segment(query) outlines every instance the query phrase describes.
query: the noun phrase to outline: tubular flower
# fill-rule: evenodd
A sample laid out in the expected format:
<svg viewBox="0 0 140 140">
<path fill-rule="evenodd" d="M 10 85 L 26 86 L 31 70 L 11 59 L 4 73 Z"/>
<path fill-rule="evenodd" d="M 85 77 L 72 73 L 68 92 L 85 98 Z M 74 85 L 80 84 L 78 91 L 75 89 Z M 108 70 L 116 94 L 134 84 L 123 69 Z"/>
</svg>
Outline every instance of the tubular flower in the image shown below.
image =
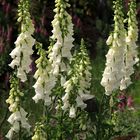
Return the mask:
<svg viewBox="0 0 140 140">
<path fill-rule="evenodd" d="M 21 98 L 24 94 L 19 90 L 19 80 L 16 79 L 18 78 L 12 77 L 10 81 L 11 81 L 11 86 L 10 95 L 8 99 L 6 101 L 9 105 L 10 103 L 9 109 L 10 113 L 11 111 L 12 113 L 8 119 L 8 121 L 12 126 L 8 133 L 7 133 L 6 137 L 11 140 L 15 132 L 17 133 L 19 132 L 21 127 L 26 129 L 29 133 L 30 129 L 30 127 L 31 127 L 27 121 L 29 120 L 26 118 L 27 112 L 25 112 L 25 110 L 21 107 L 20 102 Z"/>
<path fill-rule="evenodd" d="M 124 66 L 124 50 L 126 46 L 125 41 L 125 36 L 126 32 L 125 30 L 123 21 L 124 21 L 122 10 L 122 0 L 116 0 L 114 3 L 114 23 L 115 21 L 114 27 L 114 31 L 115 32 L 111 33 L 106 42 L 110 47 L 110 48 L 106 56 L 106 65 L 101 82 L 101 85 L 104 86 L 105 90 L 105 94 L 108 95 L 112 94 L 113 91 L 119 88 L 121 80 L 123 76 L 123 72 L 122 70 Z"/>
<path fill-rule="evenodd" d="M 54 19 L 52 22 L 53 29 L 52 32 L 53 34 L 51 38 L 52 39 L 54 43 L 53 44 L 50 48 L 49 55 L 48 55 L 50 63 L 51 63 L 52 68 L 51 73 L 57 77 L 59 74 L 59 72 L 66 71 L 67 71 L 68 64 L 67 64 L 63 61 L 69 59 L 72 57 L 71 52 L 71 48 L 73 47 L 73 43 L 74 39 L 72 36 L 73 36 L 73 26 L 71 16 L 66 12 L 66 8 L 70 6 L 67 2 L 67 0 L 56 0 L 55 3 L 56 3 L 56 7 L 54 10 L 55 14 Z"/>
<path fill-rule="evenodd" d="M 21 22 L 21 32 L 17 38 L 17 40 L 15 42 L 15 46 L 16 46 L 12 52 L 10 54 L 13 59 L 9 66 L 14 69 L 16 66 L 17 70 L 17 77 L 21 79 L 22 82 L 25 82 L 27 79 L 26 73 L 29 73 L 30 69 L 31 71 L 30 67 L 31 61 L 32 61 L 30 57 L 33 53 L 32 46 L 34 45 L 35 41 L 35 40 L 32 36 L 32 35 L 34 31 L 34 27 L 32 23 L 32 21 L 30 17 L 29 8 L 29 4 L 28 0 L 22 1 L 24 0 L 20 0 L 19 4 L 18 17 L 19 15 L 18 22 Z"/>
<path fill-rule="evenodd" d="M 51 97 L 50 96 L 52 88 L 55 86 L 55 81 L 56 81 L 55 77 L 51 74 L 49 74 L 49 72 L 51 69 L 50 63 L 49 62 L 47 58 L 46 57 L 46 51 L 43 49 L 42 48 L 41 44 L 40 43 L 38 47 L 39 51 L 38 51 L 40 56 L 36 61 L 37 66 L 37 70 L 34 76 L 37 81 L 36 82 L 33 87 L 35 88 L 36 95 L 33 98 L 33 100 L 37 103 L 40 99 L 44 100 L 45 104 L 46 105 L 50 105 L 51 101 Z"/>
<path fill-rule="evenodd" d="M 69 109 L 69 117 L 74 118 L 76 115 L 76 111 L 78 107 L 82 109 L 83 109 L 87 106 L 86 105 L 84 102 L 85 100 L 93 98 L 93 95 L 90 95 L 91 77 L 92 77 L 91 72 L 91 66 L 89 58 L 87 52 L 85 48 L 84 42 L 82 40 L 81 45 L 81 47 L 80 52 L 75 54 L 70 64 L 71 64 L 71 68 L 68 75 L 69 79 L 65 82 L 63 86 L 65 90 L 65 94 L 62 98 L 63 104 L 62 109 L 65 111 Z"/>
<path fill-rule="evenodd" d="M 126 43 L 127 45 L 125 51 L 125 66 L 123 70 L 124 74 L 124 76 L 122 80 L 121 81 L 120 90 L 126 89 L 132 82 L 131 83 L 131 78 L 130 76 L 134 73 L 134 69 L 133 66 L 137 63 L 138 63 L 139 60 L 138 55 L 136 42 L 138 38 L 138 31 L 136 15 L 136 0 L 131 0 L 129 3 L 129 10 L 127 16 L 128 14 L 128 30 L 126 39 Z"/>
</svg>

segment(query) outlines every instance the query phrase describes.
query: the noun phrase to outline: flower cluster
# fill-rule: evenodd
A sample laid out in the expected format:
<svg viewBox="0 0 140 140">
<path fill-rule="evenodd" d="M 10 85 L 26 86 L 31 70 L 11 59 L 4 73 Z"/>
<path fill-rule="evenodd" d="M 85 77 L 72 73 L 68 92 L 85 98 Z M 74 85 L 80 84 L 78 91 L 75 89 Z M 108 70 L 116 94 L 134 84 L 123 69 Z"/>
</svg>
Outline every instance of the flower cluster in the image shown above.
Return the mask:
<svg viewBox="0 0 140 140">
<path fill-rule="evenodd" d="M 139 60 L 138 55 L 136 42 L 138 38 L 138 30 L 136 16 L 136 0 L 131 0 L 129 4 L 128 19 L 128 31 L 126 39 L 126 42 L 127 46 L 125 50 L 125 66 L 123 70 L 124 74 L 124 76 L 122 80 L 121 81 L 120 89 L 122 90 L 127 88 L 132 82 L 131 83 L 131 78 L 130 76 L 134 73 L 134 69 L 133 66 L 138 63 Z"/>
<path fill-rule="evenodd" d="M 122 6 L 122 0 L 117 0 L 114 4 L 115 10 L 115 14 L 114 18 L 115 24 L 114 32 L 112 33 L 111 34 L 107 40 L 107 45 L 110 45 L 111 47 L 109 50 L 107 55 L 106 56 L 107 60 L 106 65 L 106 67 L 104 71 L 103 76 L 101 83 L 105 88 L 106 94 L 109 95 L 115 90 L 119 88 L 122 90 L 126 89 L 132 82 L 131 83 L 131 78 L 130 76 L 134 73 L 134 69 L 133 66 L 138 63 L 139 60 L 138 55 L 136 42 L 138 38 L 138 30 L 136 16 L 136 2 L 137 1 L 133 0 L 129 2 L 128 21 L 128 31 L 125 30 L 123 21 L 124 21 L 123 17 Z"/>
<path fill-rule="evenodd" d="M 10 104 L 9 109 L 11 113 L 12 111 L 12 113 L 8 119 L 8 121 L 12 126 L 10 130 L 9 131 L 6 136 L 8 139 L 12 139 L 14 132 L 18 133 L 19 132 L 21 127 L 26 129 L 29 133 L 30 129 L 31 126 L 28 124 L 27 120 L 29 119 L 26 118 L 27 112 L 25 112 L 25 110 L 20 106 L 20 102 L 21 98 L 24 94 L 20 91 L 19 86 L 19 80 L 13 76 L 12 78 L 11 76 L 11 86 L 10 95 L 8 99 L 5 101 Z"/>
<path fill-rule="evenodd" d="M 29 2 L 28 0 L 22 1 L 24 0 L 20 0 L 19 2 L 18 17 L 19 15 L 18 22 L 21 22 L 21 32 L 15 42 L 16 47 L 15 48 L 10 54 L 13 59 L 11 63 L 8 65 L 12 68 L 16 70 L 14 74 L 15 75 L 11 77 L 11 85 L 10 95 L 6 102 L 10 104 L 9 109 L 10 113 L 11 111 L 12 113 L 8 119 L 8 121 L 12 126 L 6 136 L 8 139 L 12 139 L 14 132 L 18 133 L 21 129 L 21 128 L 25 128 L 29 132 L 31 126 L 27 123 L 28 119 L 26 118 L 27 114 L 23 108 L 21 106 L 21 100 L 24 95 L 20 90 L 20 81 L 25 82 L 27 79 L 26 73 L 29 73 L 30 69 L 31 60 L 30 56 L 31 56 L 33 52 L 32 48 L 33 44 L 34 46 L 35 40 L 32 36 L 34 29 L 30 16 L 29 9 Z"/>
<path fill-rule="evenodd" d="M 40 56 L 36 61 L 37 66 L 37 70 L 34 76 L 37 81 L 36 82 L 33 87 L 35 88 L 36 95 L 33 98 L 33 100 L 37 103 L 40 99 L 44 100 L 45 104 L 46 105 L 50 105 L 51 101 L 51 97 L 50 96 L 52 88 L 54 87 L 56 82 L 56 78 L 51 74 L 49 74 L 49 73 L 51 69 L 50 63 L 49 62 L 46 56 L 46 51 L 43 49 L 42 48 L 41 44 L 38 44 L 38 47 L 39 51 L 38 51 Z"/>
<path fill-rule="evenodd" d="M 68 108 L 70 108 L 69 113 L 69 117 L 74 118 L 76 115 L 76 110 L 79 106 L 82 110 L 83 109 L 87 106 L 86 105 L 84 102 L 86 100 L 93 98 L 93 95 L 90 95 L 91 77 L 92 77 L 91 72 L 91 66 L 89 58 L 87 52 L 85 48 L 84 42 L 82 39 L 81 43 L 81 47 L 80 52 L 75 54 L 70 64 L 71 64 L 71 68 L 68 75 L 68 79 L 64 84 L 63 86 L 65 90 L 65 94 L 62 98 L 63 104 L 62 108 L 65 112 Z"/>
<path fill-rule="evenodd" d="M 25 82 L 27 79 L 26 73 L 29 73 L 30 70 L 31 58 L 30 58 L 33 53 L 32 46 L 34 45 L 35 41 L 35 40 L 32 36 L 32 35 L 34 31 L 34 27 L 32 23 L 32 21 L 30 17 L 29 8 L 29 4 L 28 0 L 25 0 L 23 3 L 23 0 L 21 0 L 19 6 L 19 11 L 18 15 L 19 15 L 18 21 L 21 22 L 21 32 L 18 37 L 16 41 L 15 42 L 15 48 L 10 54 L 13 59 L 9 66 L 14 69 L 16 66 L 17 70 L 17 77 L 21 79 L 22 82 Z"/>
<path fill-rule="evenodd" d="M 106 66 L 104 71 L 102 80 L 101 81 L 101 85 L 105 87 L 105 93 L 106 95 L 110 95 L 112 92 L 120 87 L 120 83 L 123 76 L 123 72 L 122 70 L 124 66 L 124 51 L 126 46 L 125 39 L 126 30 L 125 30 L 123 21 L 124 21 L 122 9 L 122 0 L 116 0 L 114 3 L 114 10 L 115 8 L 114 14 L 115 12 L 114 19 L 115 22 L 114 27 L 114 32 L 110 34 L 110 35 L 108 38 L 106 43 L 110 46 L 110 48 L 106 56 Z"/>
<path fill-rule="evenodd" d="M 9 131 L 6 136 L 8 139 L 12 139 L 14 132 L 18 133 L 20 131 L 20 127 L 27 129 L 28 132 L 30 132 L 30 127 L 32 127 L 28 124 L 26 116 L 27 114 L 23 108 L 20 108 L 20 110 L 15 112 L 12 114 L 11 115 L 8 119 L 8 121 L 12 126 L 10 130 Z"/>
<path fill-rule="evenodd" d="M 32 138 L 32 140 L 46 140 L 47 139 L 45 135 L 47 134 L 44 132 L 44 124 L 43 124 L 39 122 L 40 123 L 36 123 L 35 132 Z"/>
<path fill-rule="evenodd" d="M 56 7 L 54 10 L 55 14 L 54 19 L 52 22 L 53 29 L 52 32 L 53 34 L 51 38 L 54 42 L 54 43 L 50 49 L 49 56 L 49 60 L 52 66 L 52 68 L 51 73 L 57 77 L 59 74 L 59 72 L 66 71 L 67 71 L 67 64 L 63 61 L 69 59 L 72 57 L 71 53 L 71 49 L 73 46 L 73 44 L 74 38 L 72 37 L 73 33 L 73 26 L 71 16 L 66 12 L 66 8 L 70 6 L 69 5 L 67 2 L 67 0 L 56 0 Z"/>
</svg>

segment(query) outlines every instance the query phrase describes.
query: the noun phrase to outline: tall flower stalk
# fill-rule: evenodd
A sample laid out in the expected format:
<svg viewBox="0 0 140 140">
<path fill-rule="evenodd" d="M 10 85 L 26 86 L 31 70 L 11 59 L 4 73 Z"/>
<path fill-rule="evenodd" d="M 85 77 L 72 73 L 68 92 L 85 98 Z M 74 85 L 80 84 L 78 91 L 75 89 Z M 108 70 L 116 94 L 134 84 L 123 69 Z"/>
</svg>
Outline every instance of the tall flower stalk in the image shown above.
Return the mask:
<svg viewBox="0 0 140 140">
<path fill-rule="evenodd" d="M 66 71 L 68 70 L 69 66 L 69 60 L 72 56 L 71 51 L 72 46 L 73 48 L 73 42 L 74 40 L 72 36 L 73 34 L 73 26 L 71 16 L 66 12 L 66 8 L 70 6 L 67 1 L 68 0 L 56 0 L 55 3 L 56 3 L 55 6 L 54 12 L 56 13 L 52 22 L 53 29 L 52 31 L 53 35 L 51 37 L 51 41 L 48 53 L 47 54 L 41 47 L 40 50 L 39 49 L 40 53 L 39 52 L 40 57 L 36 62 L 37 66 L 37 70 L 34 76 L 37 80 L 34 86 L 36 94 L 33 98 L 33 99 L 36 102 L 41 99 L 45 100 L 45 104 L 48 105 L 51 103 L 51 98 L 52 90 L 55 86 L 57 82 L 57 81 L 62 80 L 60 81 L 65 81 Z M 46 56 L 48 54 L 48 59 Z M 59 75 L 59 79 L 58 77 Z"/>
<path fill-rule="evenodd" d="M 33 98 L 33 99 L 36 103 L 40 100 L 44 100 L 44 104 L 48 106 L 49 105 L 51 104 L 51 98 L 50 96 L 52 91 L 51 91 L 55 85 L 56 83 L 56 79 L 53 75 L 49 73 L 51 71 L 51 67 L 50 63 L 47 58 L 47 56 L 46 58 L 47 53 L 42 47 L 42 45 L 38 43 L 37 45 L 38 51 L 39 56 L 40 56 L 36 61 L 37 71 L 35 73 L 34 78 L 37 80 L 33 87 L 35 88 L 36 95 Z"/>
<path fill-rule="evenodd" d="M 123 76 L 123 72 L 122 70 L 124 67 L 124 51 L 126 47 L 125 38 L 126 31 L 124 27 L 124 17 L 123 13 L 122 0 L 117 0 L 115 1 L 114 2 L 114 31 L 111 33 L 106 42 L 109 47 L 110 47 L 108 52 L 106 56 L 106 65 L 105 69 L 103 73 L 103 77 L 101 81 L 101 85 L 105 88 L 105 94 L 108 95 L 113 94 L 111 93 L 117 89 L 119 89 L 121 80 Z"/>
<path fill-rule="evenodd" d="M 21 128 L 25 128 L 29 133 L 30 131 L 30 127 L 31 127 L 27 121 L 28 121 L 27 117 L 25 116 L 27 116 L 27 112 L 21 107 L 21 101 L 24 95 L 24 93 L 20 91 L 19 82 L 20 82 L 18 78 L 17 79 L 16 75 L 12 75 L 14 76 L 11 76 L 10 83 L 11 83 L 10 88 L 11 86 L 10 94 L 8 95 L 10 95 L 8 99 L 5 101 L 10 105 L 9 107 L 9 111 L 12 112 L 12 113 L 8 119 L 8 121 L 12 126 L 8 133 L 7 133 L 6 137 L 11 140 L 12 140 L 12 139 L 14 135 L 14 133 L 19 133 L 21 129 Z"/>
<path fill-rule="evenodd" d="M 125 66 L 123 70 L 124 74 L 124 76 L 122 80 L 121 81 L 120 89 L 122 90 L 127 88 L 132 82 L 131 81 L 131 77 L 130 77 L 134 72 L 134 65 L 138 63 L 139 60 L 138 55 L 137 47 L 136 42 L 138 39 L 138 29 L 136 15 L 136 0 L 130 0 L 129 3 L 129 10 L 127 14 L 128 16 L 128 29 L 127 33 L 126 42 L 127 45 L 125 49 L 125 54 L 124 58 Z"/>
<path fill-rule="evenodd" d="M 59 74 L 60 73 L 67 71 L 68 67 L 68 62 L 71 57 L 72 57 L 71 52 L 71 48 L 73 47 L 73 43 L 74 39 L 72 36 L 73 36 L 73 26 L 71 16 L 67 13 L 66 8 L 70 6 L 68 3 L 68 0 L 55 0 L 55 6 L 56 8 L 54 10 L 55 14 L 54 19 L 52 22 L 53 30 L 52 29 L 53 36 L 52 34 L 51 38 L 53 41 L 54 42 L 52 46 L 50 46 L 49 56 L 49 60 L 51 64 L 52 68 L 51 73 L 57 77 Z"/>
<path fill-rule="evenodd" d="M 14 133 L 18 133 L 21 131 L 21 128 L 25 128 L 29 133 L 31 127 L 28 123 L 27 114 L 28 114 L 22 107 L 21 102 L 22 104 L 22 99 L 24 95 L 24 93 L 20 91 L 20 81 L 25 82 L 27 79 L 27 75 L 25 74 L 29 73 L 30 70 L 31 58 L 30 58 L 33 52 L 32 48 L 33 44 L 34 46 L 35 40 L 32 36 L 32 35 L 34 31 L 34 26 L 33 26 L 29 11 L 29 7 L 30 5 L 28 0 L 20 0 L 18 6 L 18 21 L 21 25 L 21 32 L 15 42 L 15 46 L 16 46 L 12 52 L 10 54 L 13 59 L 11 63 L 8 65 L 12 68 L 16 70 L 15 71 L 10 81 L 11 85 L 10 86 L 11 90 L 10 91 L 9 97 L 6 101 L 9 105 L 10 103 L 9 109 L 10 113 L 11 111 L 12 113 L 8 119 L 8 121 L 12 126 L 8 133 L 7 133 L 6 137 L 11 140 L 13 138 L 14 134 Z M 19 137 L 21 137 L 20 134 L 19 135 Z"/>
<path fill-rule="evenodd" d="M 60 98 L 61 98 L 63 94 L 62 90 L 64 90 L 62 86 L 65 81 L 66 75 L 69 68 L 69 61 L 72 56 L 71 51 L 72 46 L 73 48 L 73 44 L 74 38 L 72 37 L 73 35 L 73 26 L 71 16 L 66 12 L 66 8 L 70 6 L 68 3 L 68 0 L 56 0 L 55 3 L 55 8 L 54 10 L 55 14 L 53 22 L 52 20 L 52 25 L 53 29 L 52 32 L 53 34 L 50 39 L 51 40 L 50 45 L 48 52 L 48 53 L 40 46 L 39 47 L 38 51 L 40 56 L 36 61 L 37 66 L 37 70 L 34 76 L 37 81 L 36 82 L 34 86 L 36 94 L 32 99 L 36 102 L 41 99 L 45 101 L 45 105 L 50 109 L 49 112 L 53 112 L 55 110 L 55 106 L 57 106 L 56 109 L 59 105 L 59 109 L 53 114 L 57 119 L 57 120 L 61 127 L 62 123 L 63 125 L 62 116 L 63 112 L 61 108 L 61 103 Z M 42 134 L 43 130 L 43 128 L 41 133 L 39 133 L 38 129 L 35 129 L 35 131 L 34 135 L 31 139 L 36 140 L 43 139 Z M 45 125 L 53 125 L 48 123 L 51 123 L 49 122 L 42 127 L 46 128 L 47 126 Z M 49 114 L 44 114 L 47 115 L 43 117 L 47 118 L 50 117 Z M 51 106 L 50 108 L 51 103 L 53 103 L 53 107 Z M 48 58 L 45 56 L 48 54 Z M 59 97 L 57 96 L 59 93 Z M 54 100 L 54 102 L 51 101 Z"/>
<path fill-rule="evenodd" d="M 31 68 L 30 67 L 31 62 L 32 62 L 31 58 L 30 58 L 33 53 L 32 46 L 34 45 L 35 41 L 35 40 L 32 36 L 32 35 L 34 31 L 34 27 L 32 23 L 31 17 L 29 11 L 29 1 L 27 0 L 21 0 L 19 1 L 18 16 L 18 21 L 21 25 L 21 32 L 18 36 L 16 41 L 15 42 L 15 46 L 16 46 L 10 54 L 13 59 L 9 66 L 14 69 L 15 68 L 17 68 L 17 77 L 20 78 L 21 81 L 24 82 L 27 80 L 27 76 L 26 74 L 30 72 Z"/>
<path fill-rule="evenodd" d="M 75 54 L 70 64 L 71 64 L 71 68 L 68 74 L 68 79 L 64 84 L 65 94 L 62 98 L 63 104 L 62 108 L 64 111 L 69 110 L 69 117 L 74 118 L 76 117 L 76 112 L 77 108 L 81 108 L 82 109 L 86 108 L 86 104 L 84 102 L 85 100 L 93 98 L 93 95 L 90 94 L 91 80 L 91 76 L 92 78 L 91 72 L 92 68 L 91 65 L 86 48 L 85 47 L 84 41 L 82 39 L 81 44 L 80 52 L 76 53 Z"/>
</svg>

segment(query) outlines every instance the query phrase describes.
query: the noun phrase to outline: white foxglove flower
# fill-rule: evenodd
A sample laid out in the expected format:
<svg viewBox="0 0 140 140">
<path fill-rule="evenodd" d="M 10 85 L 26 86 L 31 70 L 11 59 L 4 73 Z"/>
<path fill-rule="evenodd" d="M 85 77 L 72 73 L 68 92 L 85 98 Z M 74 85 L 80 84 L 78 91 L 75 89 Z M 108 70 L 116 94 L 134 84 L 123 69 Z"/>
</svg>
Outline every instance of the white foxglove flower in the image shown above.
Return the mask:
<svg viewBox="0 0 140 140">
<path fill-rule="evenodd" d="M 12 114 L 11 115 L 8 119 L 8 121 L 12 126 L 12 127 L 9 131 L 6 136 L 7 138 L 12 139 L 13 134 L 14 132 L 18 133 L 20 130 L 20 125 L 23 129 L 24 127 L 27 131 L 31 131 L 30 130 L 31 127 L 27 121 L 29 119 L 26 118 L 27 112 L 24 112 L 26 111 L 22 108 L 20 108 L 20 110 L 15 112 Z"/>
<path fill-rule="evenodd" d="M 9 65 L 10 67 L 14 69 L 16 67 L 14 66 L 19 66 L 20 64 L 20 57 L 16 57 Z"/>
<path fill-rule="evenodd" d="M 62 72 L 69 71 L 70 67 L 65 65 L 65 64 L 66 63 L 62 62 L 61 61 L 60 68 Z"/>
<path fill-rule="evenodd" d="M 20 78 L 22 82 L 24 82 L 28 79 L 27 78 L 25 71 L 20 67 L 17 72 L 17 77 Z"/>
<path fill-rule="evenodd" d="M 20 125 L 18 121 L 15 121 L 13 125 L 13 129 L 15 132 L 19 132 L 20 128 Z"/>
<path fill-rule="evenodd" d="M 61 76 L 61 86 L 63 86 L 66 81 L 66 78 L 63 76 Z"/>
<path fill-rule="evenodd" d="M 43 100 L 45 105 L 47 105 L 47 106 L 51 104 L 52 100 L 52 98 L 50 97 L 52 90 L 54 87 L 56 83 L 56 79 L 55 76 L 50 73 L 51 69 L 51 67 L 50 63 L 46 57 L 46 51 L 42 49 L 42 48 L 41 44 L 38 44 L 39 46 L 40 57 L 36 60 L 37 67 L 37 71 L 35 73 L 34 77 L 36 80 L 36 82 L 33 87 L 34 87 L 36 95 L 32 98 L 35 102 L 36 104 L 39 100 Z"/>
<path fill-rule="evenodd" d="M 111 34 L 107 40 L 106 44 L 110 46 L 110 48 L 106 56 L 106 65 L 101 82 L 101 84 L 105 89 L 105 94 L 108 95 L 113 94 L 111 93 L 120 87 L 120 83 L 123 76 L 124 60 L 124 53 L 126 45 L 125 40 L 125 35 L 126 31 L 125 30 L 123 21 L 124 21 L 122 10 L 122 5 L 119 0 L 118 0 L 114 2 L 115 11 L 113 12 L 115 13 L 114 20 L 115 21 L 114 32 L 112 33 Z"/>
<path fill-rule="evenodd" d="M 83 92 L 79 92 L 81 99 L 84 101 L 94 98 L 94 95 L 88 94 L 83 94 Z"/>
<path fill-rule="evenodd" d="M 27 114 L 27 113 L 21 106 L 20 110 L 21 118 L 21 127 L 25 128 L 29 133 L 31 127 L 29 123 L 27 121 L 29 120 L 26 118 Z"/>
<path fill-rule="evenodd" d="M 106 42 L 107 45 L 111 45 L 113 39 L 112 34 L 108 37 L 108 38 Z"/>
<path fill-rule="evenodd" d="M 21 32 L 18 36 L 16 41 L 15 42 L 15 46 L 16 46 L 12 52 L 10 54 L 13 60 L 12 61 L 9 65 L 11 68 L 16 69 L 16 77 L 15 75 L 11 76 L 10 83 L 11 81 L 11 89 L 9 94 L 9 98 L 5 101 L 10 104 L 9 109 L 10 113 L 11 111 L 12 113 L 8 119 L 8 121 L 11 125 L 11 128 L 7 134 L 6 137 L 11 140 L 13 136 L 14 133 L 18 133 L 20 130 L 20 128 L 24 128 L 29 132 L 31 126 L 27 123 L 28 119 L 26 117 L 27 114 L 21 106 L 21 98 L 24 94 L 20 91 L 19 86 L 19 78 L 20 80 L 20 81 L 24 82 L 28 79 L 27 78 L 26 74 L 29 73 L 30 69 L 31 59 L 30 57 L 33 53 L 32 46 L 34 45 L 35 41 L 35 40 L 32 36 L 34 29 L 30 16 L 29 9 L 29 1 L 27 0 L 24 1 L 20 0 L 19 2 L 19 6 L 20 5 L 18 10 L 19 12 L 19 16 L 18 21 L 21 22 Z"/>
<path fill-rule="evenodd" d="M 62 110 L 66 111 L 70 106 L 68 99 L 67 101 L 65 101 L 62 107 Z"/>
<path fill-rule="evenodd" d="M 39 93 L 39 95 L 35 89 L 36 94 L 32 99 L 36 102 L 34 103 L 38 103 L 38 101 L 42 99 L 43 100 L 44 99 L 42 94 Z"/>
<path fill-rule="evenodd" d="M 71 118 L 75 118 L 76 116 L 76 111 L 75 107 L 72 106 L 70 109 L 69 114 L 70 119 Z"/>
<path fill-rule="evenodd" d="M 81 41 L 81 48 L 80 52 L 75 54 L 75 55 L 71 62 L 72 67 L 69 72 L 69 75 L 67 75 L 71 78 L 67 80 L 63 85 L 64 89 L 65 89 L 65 93 L 63 97 L 62 98 L 63 104 L 62 109 L 65 111 L 69 110 L 69 117 L 73 118 L 76 117 L 76 112 L 77 108 L 81 108 L 82 109 L 86 108 L 87 105 L 83 102 L 85 101 L 93 98 L 94 96 L 90 94 L 91 80 L 92 75 L 91 74 L 92 66 L 91 68 L 90 60 L 89 60 L 87 52 L 85 48 L 84 43 L 85 42 Z"/>
<path fill-rule="evenodd" d="M 31 34 L 28 35 L 30 35 L 29 38 L 26 34 L 28 33 L 23 34 L 25 33 L 21 33 L 22 35 L 22 39 L 17 39 L 17 41 L 15 43 L 16 47 L 10 54 L 13 59 L 14 60 L 10 63 L 12 64 L 9 64 L 10 67 L 15 68 L 16 65 L 18 73 L 20 73 L 22 74 L 18 74 L 17 77 L 21 79 L 22 82 L 26 81 L 27 79 L 26 73 L 29 73 L 30 69 L 30 65 L 32 61 L 31 58 L 30 58 L 33 53 L 32 46 L 34 45 L 35 41 L 36 40 L 32 38 Z M 22 70 L 22 73 L 21 72 Z"/>
<path fill-rule="evenodd" d="M 66 12 L 66 8 L 68 5 L 68 3 L 66 1 L 65 3 L 61 1 L 56 1 L 56 7 L 54 11 L 56 13 L 52 22 L 53 29 L 52 32 L 53 34 L 51 38 L 55 41 L 56 41 L 52 47 L 51 50 L 48 55 L 50 63 L 51 63 L 52 67 L 51 73 L 55 76 L 57 77 L 61 71 L 62 72 L 67 71 L 69 66 L 63 62 L 63 58 L 68 59 L 70 59 L 72 57 L 71 52 L 71 48 L 73 47 L 73 43 L 74 39 L 72 36 L 73 36 L 73 26 L 71 16 Z M 60 6 L 61 5 L 63 6 Z"/>
<path fill-rule="evenodd" d="M 30 58 L 33 53 L 33 52 L 32 48 L 35 43 L 35 39 L 32 36 L 32 35 L 34 31 L 34 26 L 33 26 L 29 11 L 29 7 L 28 0 L 25 0 L 28 2 L 25 2 L 24 7 L 20 6 L 19 12 L 24 10 L 24 12 L 17 14 L 19 15 L 19 19 L 23 19 L 21 22 L 23 21 L 23 23 L 21 23 L 21 32 L 18 36 L 16 41 L 15 42 L 15 46 L 16 46 L 12 52 L 10 54 L 13 59 L 9 66 L 14 69 L 16 67 L 18 75 L 17 73 L 17 76 L 20 80 L 21 79 L 22 82 L 24 82 L 28 79 L 27 78 L 26 74 L 30 72 L 30 66 L 32 61 L 31 58 Z M 23 3 L 22 1 L 19 2 Z M 19 21 L 21 20 L 17 20 Z"/>
<path fill-rule="evenodd" d="M 7 138 L 10 140 L 12 140 L 14 134 L 14 130 L 15 129 L 11 128 L 6 135 L 6 139 Z"/>
<path fill-rule="evenodd" d="M 64 103 L 62 107 L 62 108 L 65 112 L 70 106 L 69 101 L 69 92 L 65 92 L 67 93 L 62 97 L 63 104 Z"/>
<path fill-rule="evenodd" d="M 131 78 L 130 76 L 134 73 L 134 69 L 133 66 L 139 62 L 137 47 L 136 42 L 138 38 L 138 29 L 136 15 L 136 2 L 135 0 L 131 0 L 129 3 L 128 20 L 128 31 L 126 39 L 126 42 L 127 46 L 125 50 L 125 67 L 123 69 L 124 75 L 121 81 L 120 90 L 123 90 L 127 88 L 132 82 L 131 83 Z"/>
<path fill-rule="evenodd" d="M 78 95 L 76 99 L 77 107 L 80 107 L 82 109 L 86 108 L 87 105 L 83 102 L 83 99 L 79 96 Z"/>
<path fill-rule="evenodd" d="M 72 90 L 73 86 L 72 88 L 72 81 L 70 80 L 68 81 L 66 81 L 65 85 L 64 83 L 65 92 L 68 93 Z"/>
<path fill-rule="evenodd" d="M 13 125 L 15 121 L 20 121 L 21 120 L 21 116 L 19 111 L 16 111 L 18 112 L 13 112 L 15 113 L 11 114 L 7 121 L 12 125 L 12 123 Z"/>
<path fill-rule="evenodd" d="M 20 56 L 21 48 L 19 47 L 17 47 L 13 50 L 12 51 L 10 54 L 11 57 L 14 58 L 17 56 L 19 57 Z"/>
<path fill-rule="evenodd" d="M 46 70 L 45 72 L 47 73 L 44 73 L 45 79 L 43 76 L 42 78 L 42 82 L 38 82 L 38 80 L 36 82 L 34 86 L 33 86 L 35 89 L 36 94 L 33 98 L 33 100 L 37 103 L 40 99 L 44 100 L 44 101 L 46 105 L 50 105 L 51 101 L 51 97 L 50 96 L 52 88 L 56 85 L 55 84 L 56 79 L 54 78 L 52 77 L 54 76 L 50 77 L 48 75 Z M 37 78 L 39 79 L 40 78 L 42 77 Z"/>
<path fill-rule="evenodd" d="M 67 92 L 62 98 L 63 103 L 64 102 L 67 102 L 69 98 L 69 92 Z"/>
</svg>

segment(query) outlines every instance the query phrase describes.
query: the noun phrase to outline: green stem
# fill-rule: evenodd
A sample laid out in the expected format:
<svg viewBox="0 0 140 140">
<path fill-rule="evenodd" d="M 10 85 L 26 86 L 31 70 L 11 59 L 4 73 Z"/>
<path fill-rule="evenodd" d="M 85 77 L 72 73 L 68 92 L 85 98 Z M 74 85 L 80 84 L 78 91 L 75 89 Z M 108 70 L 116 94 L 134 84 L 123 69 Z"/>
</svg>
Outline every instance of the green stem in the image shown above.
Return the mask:
<svg viewBox="0 0 140 140">
<path fill-rule="evenodd" d="M 60 126 L 61 130 L 60 129 L 61 133 L 60 140 L 63 140 L 63 110 L 61 108 L 61 113 L 60 122 L 61 128 Z"/>
<path fill-rule="evenodd" d="M 45 104 L 43 104 L 43 118 L 45 118 L 47 113 L 47 110 Z"/>
<path fill-rule="evenodd" d="M 71 135 L 72 139 L 73 140 L 74 139 L 75 133 L 74 124 L 74 120 L 72 120 L 72 137 Z"/>
<path fill-rule="evenodd" d="M 19 131 L 18 136 L 19 134 L 18 140 L 21 140 L 21 133 L 22 135 L 21 130 L 21 123 L 19 124 L 20 126 Z"/>
<path fill-rule="evenodd" d="M 104 104 L 105 95 L 104 93 L 101 99 L 101 101 L 99 107 L 99 113 L 97 115 L 97 122 L 96 126 L 97 124 L 96 129 L 97 129 L 96 136 L 96 140 L 100 140 L 104 138 L 102 138 L 102 132 L 101 134 L 102 130 L 101 132 L 102 128 L 102 112 Z"/>
</svg>

